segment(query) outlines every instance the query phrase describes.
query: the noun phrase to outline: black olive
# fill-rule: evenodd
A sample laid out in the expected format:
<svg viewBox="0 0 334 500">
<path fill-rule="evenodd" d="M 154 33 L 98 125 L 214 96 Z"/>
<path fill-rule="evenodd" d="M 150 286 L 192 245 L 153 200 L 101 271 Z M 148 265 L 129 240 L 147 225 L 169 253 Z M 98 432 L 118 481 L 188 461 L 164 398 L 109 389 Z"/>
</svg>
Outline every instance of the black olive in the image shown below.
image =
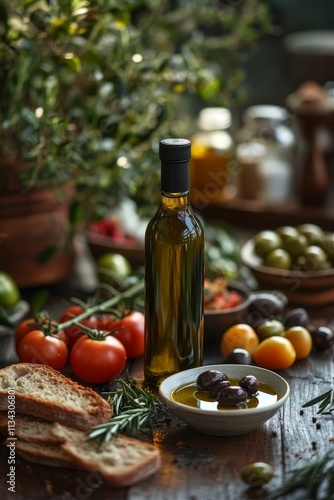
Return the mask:
<svg viewBox="0 0 334 500">
<path fill-rule="evenodd" d="M 217 383 L 221 381 L 228 380 L 228 379 L 227 375 L 222 372 L 218 370 L 208 370 L 203 372 L 197 377 L 196 384 L 199 389 L 206 390 L 211 390 Z"/>
<path fill-rule="evenodd" d="M 252 328 L 256 330 L 258 327 L 268 319 L 269 318 L 265 316 L 258 311 L 252 311 L 247 314 L 246 322 L 252 327 Z"/>
<path fill-rule="evenodd" d="M 247 391 L 248 396 L 255 396 L 258 392 L 259 388 L 259 384 L 260 385 L 258 380 L 255 376 L 251 375 L 248 375 L 244 377 L 238 382 L 238 385 Z"/>
<path fill-rule="evenodd" d="M 217 400 L 218 395 L 220 391 L 221 390 L 226 387 L 228 387 L 231 385 L 229 381 L 228 380 L 224 380 L 215 384 L 213 388 L 211 390 L 210 394 L 213 398 Z"/>
<path fill-rule="evenodd" d="M 234 348 L 228 356 L 226 360 L 228 363 L 232 363 L 246 365 L 251 365 L 252 363 L 252 355 L 246 350 L 242 348 Z"/>
<path fill-rule="evenodd" d="M 301 326 L 305 328 L 308 328 L 309 322 L 309 316 L 307 312 L 304 308 L 296 308 L 286 313 L 284 320 L 284 324 L 286 329 L 288 329 L 295 326 Z"/>
<path fill-rule="evenodd" d="M 249 306 L 249 312 L 253 312 L 255 311 L 259 313 L 264 317 L 269 318 L 273 316 L 281 316 L 284 312 L 286 301 L 281 297 L 272 293 L 266 292 L 257 292 L 251 302 Z"/>
<path fill-rule="evenodd" d="M 314 328 L 314 329 L 310 331 L 312 339 L 313 344 L 316 348 L 317 349 L 321 351 L 324 351 L 328 349 L 333 345 L 334 345 L 334 335 L 333 331 L 330 327 L 324 326 L 318 326 Z"/>
<path fill-rule="evenodd" d="M 247 397 L 247 391 L 238 385 L 236 386 L 231 386 L 223 388 L 219 393 L 217 399 L 218 403 L 226 405 L 235 406 L 246 403 Z"/>
</svg>

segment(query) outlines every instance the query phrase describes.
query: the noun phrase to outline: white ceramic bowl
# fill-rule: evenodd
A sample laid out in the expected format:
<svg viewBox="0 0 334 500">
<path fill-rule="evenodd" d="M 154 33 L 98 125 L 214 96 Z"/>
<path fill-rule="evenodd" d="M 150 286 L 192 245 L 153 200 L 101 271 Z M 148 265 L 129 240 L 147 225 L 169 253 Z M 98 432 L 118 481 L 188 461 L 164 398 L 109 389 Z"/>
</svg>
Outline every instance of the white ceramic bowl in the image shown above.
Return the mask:
<svg viewBox="0 0 334 500">
<path fill-rule="evenodd" d="M 212 365 L 186 370 L 170 376 L 163 381 L 160 386 L 159 391 L 160 396 L 170 410 L 191 427 L 196 430 L 207 434 L 225 436 L 239 435 L 248 433 L 261 426 L 278 412 L 289 396 L 290 390 L 288 383 L 281 376 L 276 373 L 266 369 L 248 365 L 223 364 L 219 365 Z M 171 396 L 172 392 L 177 388 L 188 383 L 195 382 L 200 373 L 209 369 L 222 370 L 228 377 L 235 378 L 241 378 L 247 375 L 253 375 L 257 377 L 260 382 L 267 384 L 277 391 L 278 395 L 278 400 L 272 404 L 256 408 L 240 408 L 224 410 L 211 410 L 201 409 L 177 402 Z"/>
</svg>

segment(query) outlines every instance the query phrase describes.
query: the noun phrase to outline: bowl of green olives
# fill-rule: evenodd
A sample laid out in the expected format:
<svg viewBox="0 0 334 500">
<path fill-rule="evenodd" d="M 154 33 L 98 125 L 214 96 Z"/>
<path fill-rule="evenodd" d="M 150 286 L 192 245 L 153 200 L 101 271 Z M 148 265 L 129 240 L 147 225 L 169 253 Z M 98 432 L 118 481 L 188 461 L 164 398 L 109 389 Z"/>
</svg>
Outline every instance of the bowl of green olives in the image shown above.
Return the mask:
<svg viewBox="0 0 334 500">
<path fill-rule="evenodd" d="M 285 379 L 273 371 L 250 365 L 228 364 L 210 365 L 186 370 L 169 376 L 160 384 L 159 391 L 160 396 L 170 410 L 193 429 L 206 434 L 225 436 L 239 435 L 248 433 L 262 426 L 278 412 L 289 397 L 290 389 Z"/>
<path fill-rule="evenodd" d="M 302 224 L 296 227 L 290 226 L 282 226 L 275 229 L 262 230 L 244 244 L 241 249 L 241 258 L 243 262 L 251 271 L 260 286 L 271 289 L 282 290 L 291 302 L 309 306 L 330 303 L 334 301 L 334 233 L 327 233 L 315 224 Z"/>
</svg>

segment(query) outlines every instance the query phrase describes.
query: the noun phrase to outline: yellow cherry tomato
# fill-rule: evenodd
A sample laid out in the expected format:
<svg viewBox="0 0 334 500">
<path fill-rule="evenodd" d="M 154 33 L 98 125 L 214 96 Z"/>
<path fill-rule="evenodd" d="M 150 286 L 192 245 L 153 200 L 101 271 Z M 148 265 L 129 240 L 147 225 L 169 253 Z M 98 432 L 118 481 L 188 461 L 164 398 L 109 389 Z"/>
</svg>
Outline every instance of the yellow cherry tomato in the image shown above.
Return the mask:
<svg viewBox="0 0 334 500">
<path fill-rule="evenodd" d="M 253 358 L 256 364 L 261 367 L 273 370 L 283 370 L 289 368 L 293 364 L 296 359 L 296 352 L 291 342 L 283 336 L 272 336 L 262 341 L 257 347 L 253 353 Z"/>
</svg>

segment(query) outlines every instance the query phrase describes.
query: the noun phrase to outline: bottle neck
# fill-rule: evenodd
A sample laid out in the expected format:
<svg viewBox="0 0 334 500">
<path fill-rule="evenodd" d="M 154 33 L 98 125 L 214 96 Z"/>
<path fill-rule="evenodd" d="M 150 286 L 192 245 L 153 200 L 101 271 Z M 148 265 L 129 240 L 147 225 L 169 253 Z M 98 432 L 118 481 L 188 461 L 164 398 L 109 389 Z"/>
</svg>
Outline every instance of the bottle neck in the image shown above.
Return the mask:
<svg viewBox="0 0 334 500">
<path fill-rule="evenodd" d="M 179 197 L 186 193 L 188 193 L 190 188 L 189 169 L 189 160 L 185 161 L 173 162 L 169 162 L 161 161 L 161 192 L 170 196 L 175 196 Z"/>
<path fill-rule="evenodd" d="M 174 209 L 177 208 L 181 208 L 184 206 L 189 206 L 190 202 L 190 198 L 189 191 L 184 192 L 180 193 L 169 193 L 162 191 L 161 192 L 161 198 L 160 200 L 162 205 L 166 208 Z"/>
</svg>

